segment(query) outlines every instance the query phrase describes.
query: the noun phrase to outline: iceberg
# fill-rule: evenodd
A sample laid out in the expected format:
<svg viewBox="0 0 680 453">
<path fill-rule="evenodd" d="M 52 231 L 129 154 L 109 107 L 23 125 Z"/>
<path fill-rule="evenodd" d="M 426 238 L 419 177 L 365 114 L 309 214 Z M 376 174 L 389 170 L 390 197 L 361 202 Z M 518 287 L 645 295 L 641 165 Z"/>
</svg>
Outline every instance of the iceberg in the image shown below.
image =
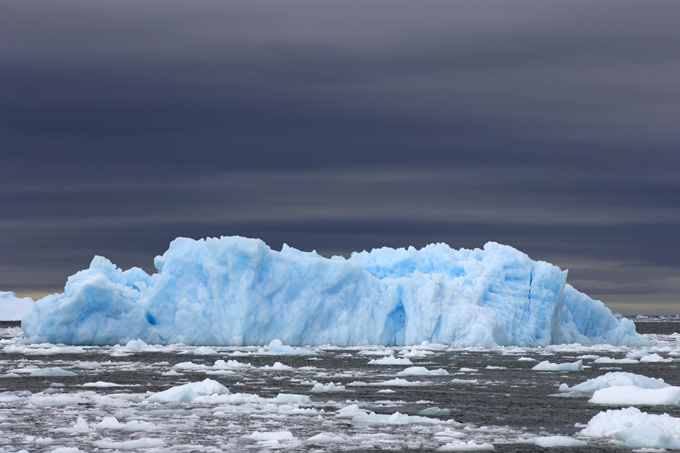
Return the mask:
<svg viewBox="0 0 680 453">
<path fill-rule="evenodd" d="M 266 345 L 277 339 L 286 345 L 391 346 L 419 345 L 426 342 L 467 347 L 523 346 L 534 347 L 565 343 L 630 345 L 649 345 L 649 339 L 636 333 L 634 324 L 628 319 L 617 319 L 603 303 L 592 299 L 566 283 L 567 272 L 544 261 L 535 261 L 512 247 L 490 242 L 481 249 L 453 249 L 442 242 L 421 248 L 383 248 L 327 259 L 314 252 L 303 252 L 284 245 L 281 251 L 273 251 L 262 240 L 237 237 L 198 239 L 176 238 L 164 254 L 153 260 L 158 273 L 151 275 L 136 267 L 123 271 L 103 257 L 96 256 L 88 268 L 68 278 L 64 292 L 39 299 L 30 314 L 23 318 L 22 327 L 29 343 L 61 343 L 75 345 L 103 345 L 124 344 L 138 339 L 148 344 L 176 344 L 223 346 Z"/>
<path fill-rule="evenodd" d="M 8 292 L 0 291 L 0 321 L 20 321 L 27 315 L 30 313 L 35 303 L 30 297 L 18 298 L 14 292 Z"/>
</svg>

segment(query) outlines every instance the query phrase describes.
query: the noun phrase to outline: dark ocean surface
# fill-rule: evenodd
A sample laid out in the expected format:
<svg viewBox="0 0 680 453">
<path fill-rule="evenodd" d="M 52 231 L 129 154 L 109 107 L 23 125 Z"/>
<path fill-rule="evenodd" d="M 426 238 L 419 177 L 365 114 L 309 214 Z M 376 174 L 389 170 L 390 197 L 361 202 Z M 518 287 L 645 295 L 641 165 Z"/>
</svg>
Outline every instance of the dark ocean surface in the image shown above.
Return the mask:
<svg viewBox="0 0 680 453">
<path fill-rule="evenodd" d="M 562 382 L 571 386 L 612 371 L 625 371 L 665 380 L 669 384 L 680 387 L 680 334 L 679 322 L 636 321 L 637 329 L 658 342 L 649 348 L 560 346 L 541 348 L 452 349 L 430 345 L 414 348 L 390 348 L 398 359 L 410 355 L 411 365 L 375 365 L 367 362 L 387 356 L 380 348 L 296 348 L 289 354 L 269 354 L 266 348 L 204 348 L 181 346 L 153 347 L 138 352 L 120 347 L 69 347 L 49 345 L 22 345 L 19 323 L 0 323 L 0 451 L 48 452 L 73 447 L 88 452 L 133 449 L 135 440 L 152 446 L 142 451 L 380 451 L 384 450 L 433 451 L 449 443 L 473 441 L 474 445 L 493 444 L 496 452 L 537 452 L 546 450 L 532 444 L 536 436 L 572 436 L 589 442 L 587 447 L 559 448 L 560 452 L 612 452 L 611 439 L 585 438 L 578 434 L 596 414 L 608 408 L 588 404 L 588 396 L 567 397 L 557 389 Z M 149 400 L 155 392 L 210 378 L 236 393 L 260 396 L 246 401 L 227 401 L 216 394 L 211 401 L 155 402 Z M 593 364 L 596 357 L 638 357 L 655 353 L 668 361 L 625 364 Z M 544 359 L 554 363 L 583 361 L 583 371 L 563 372 L 536 371 L 531 368 Z M 396 374 L 411 366 L 446 370 L 448 375 L 402 376 Z M 411 416 L 432 407 L 449 410 L 441 415 L 428 415 L 426 421 L 396 415 L 390 421 L 377 415 L 405 414 Z M 123 424 L 136 420 L 147 424 L 131 424 L 124 429 L 95 428 L 104 417 L 114 417 Z M 339 418 L 338 410 L 354 404 L 368 412 L 365 418 Z M 312 393 L 314 383 L 328 384 L 345 385 L 343 393 Z M 291 404 L 267 400 L 281 393 L 309 396 Z M 665 413 L 680 418 L 680 407 L 643 407 L 647 413 Z M 258 440 L 254 432 L 290 432 L 277 441 Z M 217 360 L 234 360 L 251 366 L 236 368 L 233 362 L 220 369 L 214 366 Z M 37 376 L 36 374 L 71 372 L 74 376 Z M 114 383 L 116 387 L 83 386 L 97 382 Z M 80 431 L 72 429 L 80 416 L 83 420 Z M 323 432 L 329 439 L 308 440 Z"/>
</svg>

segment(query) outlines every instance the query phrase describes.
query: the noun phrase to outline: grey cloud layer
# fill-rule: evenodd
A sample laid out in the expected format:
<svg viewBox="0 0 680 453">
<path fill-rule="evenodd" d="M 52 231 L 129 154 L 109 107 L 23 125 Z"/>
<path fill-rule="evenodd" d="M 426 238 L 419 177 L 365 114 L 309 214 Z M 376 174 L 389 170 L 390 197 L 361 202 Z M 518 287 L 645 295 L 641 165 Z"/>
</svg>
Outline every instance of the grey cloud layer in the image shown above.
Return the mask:
<svg viewBox="0 0 680 453">
<path fill-rule="evenodd" d="M 8 1 L 0 7 L 0 290 L 60 287 L 68 274 L 85 266 L 94 253 L 103 254 L 123 266 L 149 266 L 154 254 L 162 252 L 173 237 L 237 234 L 262 237 L 275 247 L 283 243 L 333 254 L 384 245 L 420 245 L 444 240 L 454 246 L 480 246 L 489 239 L 512 244 L 536 257 L 572 267 L 571 279 L 609 303 L 653 303 L 680 312 L 670 295 L 680 289 L 677 233 L 680 220 L 680 37 L 676 30 L 680 11 L 678 2 L 400 2 L 347 1 L 181 2 Z"/>
</svg>

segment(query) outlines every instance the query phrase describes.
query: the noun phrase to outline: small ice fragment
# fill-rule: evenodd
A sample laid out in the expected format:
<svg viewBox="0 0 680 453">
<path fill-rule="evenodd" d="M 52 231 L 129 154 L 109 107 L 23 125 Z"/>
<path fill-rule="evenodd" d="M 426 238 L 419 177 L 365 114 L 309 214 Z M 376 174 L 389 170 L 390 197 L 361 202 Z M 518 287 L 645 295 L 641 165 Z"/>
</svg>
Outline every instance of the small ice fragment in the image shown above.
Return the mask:
<svg viewBox="0 0 680 453">
<path fill-rule="evenodd" d="M 543 448 L 566 447 L 583 447 L 587 445 L 587 442 L 570 437 L 562 436 L 549 436 L 545 437 L 540 437 L 534 438 L 534 444 L 538 446 Z"/>
<path fill-rule="evenodd" d="M 582 371 L 583 367 L 582 360 L 577 360 L 579 361 L 568 363 L 552 363 L 548 361 L 541 362 L 533 367 L 532 370 L 541 371 Z"/>
<path fill-rule="evenodd" d="M 392 356 L 387 356 L 380 359 L 373 359 L 368 362 L 369 365 L 413 365 L 413 362 L 407 358 L 399 358 Z"/>
</svg>

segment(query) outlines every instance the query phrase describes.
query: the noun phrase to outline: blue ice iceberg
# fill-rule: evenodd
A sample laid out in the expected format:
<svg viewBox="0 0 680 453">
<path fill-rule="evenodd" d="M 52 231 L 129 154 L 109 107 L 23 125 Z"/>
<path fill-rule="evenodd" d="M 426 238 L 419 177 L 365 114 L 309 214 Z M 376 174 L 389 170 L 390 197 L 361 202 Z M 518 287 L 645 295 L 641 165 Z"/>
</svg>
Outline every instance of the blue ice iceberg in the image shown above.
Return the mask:
<svg viewBox="0 0 680 453">
<path fill-rule="evenodd" d="M 177 238 L 165 253 L 154 260 L 158 273 L 151 275 L 136 267 L 123 272 L 104 257 L 95 256 L 89 268 L 69 277 L 63 294 L 50 295 L 38 301 L 33 311 L 21 323 L 29 341 L 87 345 L 122 344 L 138 338 L 150 344 L 232 345 L 265 345 L 277 338 L 290 345 L 415 345 L 424 341 L 443 344 L 490 347 L 497 345 L 540 346 L 563 343 L 639 345 L 649 341 L 637 333 L 631 320 L 617 320 L 607 307 L 566 284 L 567 272 L 545 262 L 535 261 L 512 247 L 490 242 L 483 249 L 455 250 L 442 243 L 429 245 L 420 250 L 383 248 L 330 259 L 284 246 L 280 252 L 272 250 L 261 240 L 236 237 L 197 239 Z"/>
</svg>

